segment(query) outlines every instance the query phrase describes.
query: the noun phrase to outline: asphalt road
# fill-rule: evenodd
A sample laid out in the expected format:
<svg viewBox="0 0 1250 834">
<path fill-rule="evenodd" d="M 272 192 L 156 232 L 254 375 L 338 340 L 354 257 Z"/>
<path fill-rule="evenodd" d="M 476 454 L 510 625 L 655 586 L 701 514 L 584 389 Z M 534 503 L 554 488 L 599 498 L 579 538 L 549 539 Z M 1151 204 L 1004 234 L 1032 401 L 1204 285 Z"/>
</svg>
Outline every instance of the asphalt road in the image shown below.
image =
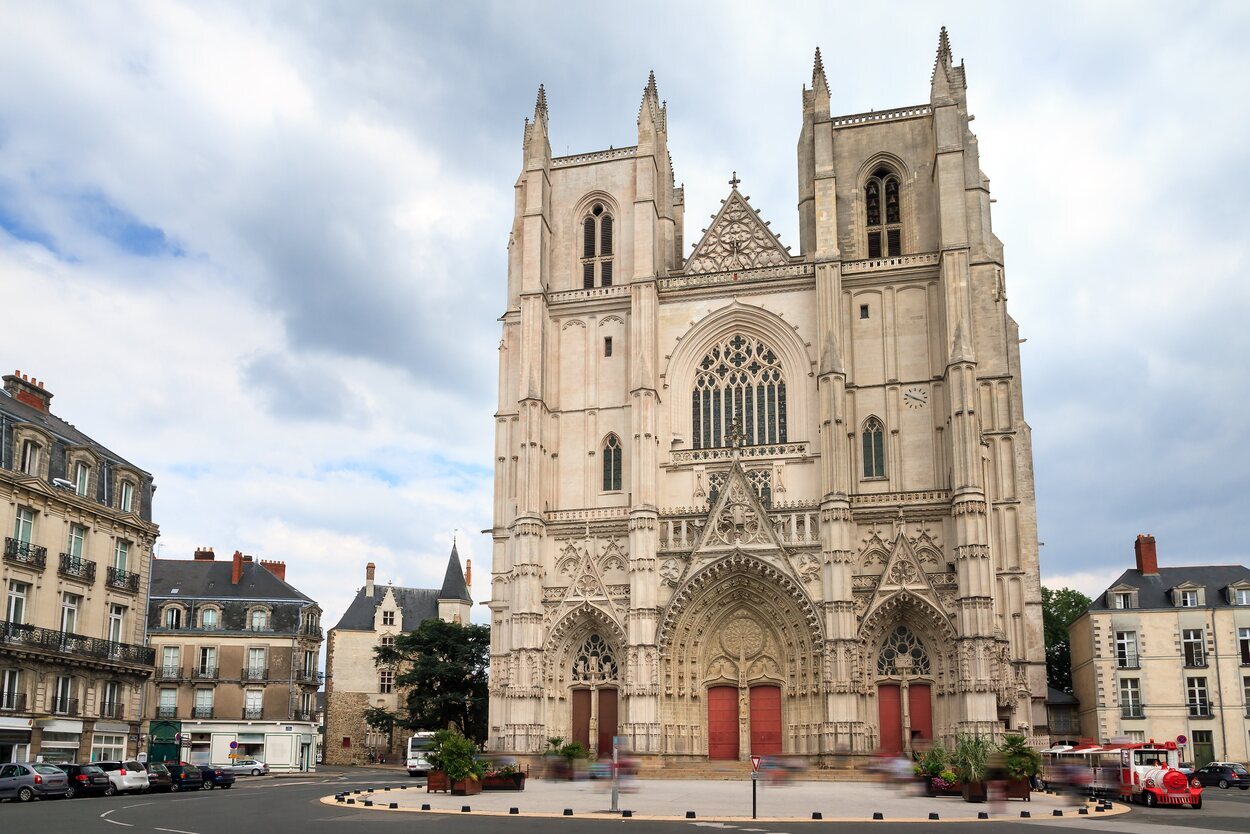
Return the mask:
<svg viewBox="0 0 1250 834">
<path fill-rule="evenodd" d="M 420 783 L 394 771 L 327 771 L 315 779 L 240 778 L 233 789 L 183 794 L 164 794 L 0 804 L 0 831 L 4 834 L 154 834 L 355 834 L 359 832 L 415 831 L 430 834 L 616 834 L 623 825 L 650 834 L 715 834 L 708 829 L 723 829 L 729 834 L 821 834 L 826 830 L 857 831 L 869 828 L 886 832 L 934 832 L 951 834 L 972 826 L 983 832 L 1029 831 L 1068 832 L 1093 829 L 1140 834 L 1170 829 L 1169 834 L 1200 830 L 1250 832 L 1250 792 L 1208 789 L 1202 810 L 1136 808 L 1131 814 L 1109 819 L 1085 817 L 1055 821 L 948 823 L 837 823 L 796 820 L 788 823 L 728 824 L 687 821 L 661 822 L 615 819 L 559 819 L 488 817 L 475 815 L 392 813 L 319 804 L 318 799 L 343 789 L 405 785 L 411 788 Z"/>
</svg>

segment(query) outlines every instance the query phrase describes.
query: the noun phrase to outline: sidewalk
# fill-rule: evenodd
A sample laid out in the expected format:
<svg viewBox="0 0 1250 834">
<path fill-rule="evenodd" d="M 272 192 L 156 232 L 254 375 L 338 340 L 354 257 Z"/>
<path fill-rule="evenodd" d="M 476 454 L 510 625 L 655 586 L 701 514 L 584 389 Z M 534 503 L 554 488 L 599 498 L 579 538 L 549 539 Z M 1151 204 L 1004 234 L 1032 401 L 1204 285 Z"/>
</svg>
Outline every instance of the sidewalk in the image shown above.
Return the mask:
<svg viewBox="0 0 1250 834">
<path fill-rule="evenodd" d="M 757 784 L 757 818 L 763 820 L 810 820 L 816 811 L 826 820 L 871 820 L 877 811 L 888 821 L 927 820 L 936 812 L 941 820 L 977 819 L 979 812 L 988 812 L 992 818 L 1019 818 L 1022 811 L 1028 811 L 1033 818 L 1052 817 L 1054 810 L 1062 810 L 1064 818 L 1076 816 L 1083 803 L 1074 798 L 1034 793 L 1031 802 L 1016 800 L 991 805 L 965 802 L 959 798 L 929 798 L 916 795 L 913 786 L 902 789 L 878 784 L 799 781 L 784 785 Z M 508 814 L 510 808 L 518 808 L 521 815 L 563 816 L 565 809 L 571 809 L 574 816 L 610 816 L 610 783 L 597 781 L 562 782 L 529 779 L 523 792 L 488 792 L 468 797 L 455 797 L 441 793 L 426 793 L 424 787 L 365 790 L 350 795 L 356 806 L 368 799 L 382 809 L 395 802 L 401 810 L 420 810 L 425 803 L 431 811 L 460 813 L 465 805 L 474 813 Z M 618 808 L 631 810 L 636 817 L 685 819 L 692 810 L 697 819 L 712 821 L 749 820 L 753 817 L 750 779 L 737 781 L 687 780 L 669 782 L 652 779 L 634 783 L 620 795 Z M 1105 817 L 1127 807 L 1117 803 L 1113 812 L 1096 812 L 1090 805 L 1089 816 Z M 328 797 L 328 804 L 338 804 L 334 797 Z"/>
</svg>

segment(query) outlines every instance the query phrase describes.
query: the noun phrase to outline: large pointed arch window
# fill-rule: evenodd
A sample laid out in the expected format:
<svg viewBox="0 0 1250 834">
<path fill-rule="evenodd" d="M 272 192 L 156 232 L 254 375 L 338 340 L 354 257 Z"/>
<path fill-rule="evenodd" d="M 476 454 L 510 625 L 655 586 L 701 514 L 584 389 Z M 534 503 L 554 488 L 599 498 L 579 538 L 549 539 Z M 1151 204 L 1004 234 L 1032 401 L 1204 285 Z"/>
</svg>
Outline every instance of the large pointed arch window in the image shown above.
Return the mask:
<svg viewBox="0 0 1250 834">
<path fill-rule="evenodd" d="M 885 166 L 877 168 L 865 184 L 864 189 L 868 258 L 892 257 L 901 255 L 901 213 L 900 180 L 898 175 Z"/>
<path fill-rule="evenodd" d="M 620 491 L 622 487 L 622 450 L 620 442 L 615 434 L 610 434 L 604 443 L 603 448 L 603 491 Z"/>
<path fill-rule="evenodd" d="M 787 442 L 787 419 L 786 386 L 780 361 L 774 350 L 761 340 L 735 334 L 713 347 L 697 365 L 692 397 L 692 447 L 696 449 L 730 446 L 734 443 L 734 431 L 739 432 L 743 444 L 754 445 Z"/>
<path fill-rule="evenodd" d="M 867 479 L 872 478 L 886 478 L 884 438 L 885 434 L 883 425 L 877 417 L 873 416 L 866 420 L 863 427 L 862 436 L 863 477 Z"/>
<path fill-rule="evenodd" d="M 596 286 L 611 286 L 613 282 L 613 246 L 614 226 L 613 217 L 602 203 L 595 203 L 582 221 L 583 243 L 582 250 L 583 288 L 592 288 Z"/>
</svg>

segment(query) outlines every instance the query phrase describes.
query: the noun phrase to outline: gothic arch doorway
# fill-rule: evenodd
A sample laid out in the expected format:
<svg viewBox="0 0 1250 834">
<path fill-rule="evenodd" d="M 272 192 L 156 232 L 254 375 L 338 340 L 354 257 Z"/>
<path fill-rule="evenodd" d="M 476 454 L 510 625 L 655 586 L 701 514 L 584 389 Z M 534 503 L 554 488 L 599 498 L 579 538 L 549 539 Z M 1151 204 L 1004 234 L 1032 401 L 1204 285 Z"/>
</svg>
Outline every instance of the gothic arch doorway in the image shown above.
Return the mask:
<svg viewBox="0 0 1250 834">
<path fill-rule="evenodd" d="M 570 723 L 572 734 L 571 741 L 582 744 L 587 750 L 600 755 L 612 749 L 612 740 L 618 730 L 618 702 L 619 670 L 615 652 L 599 633 L 591 632 L 581 643 L 573 657 L 571 674 Z"/>
<path fill-rule="evenodd" d="M 933 669 L 927 649 L 907 625 L 900 624 L 887 634 L 877 654 L 876 664 L 879 748 L 882 752 L 893 753 L 912 750 L 933 739 L 932 694 Z"/>
</svg>

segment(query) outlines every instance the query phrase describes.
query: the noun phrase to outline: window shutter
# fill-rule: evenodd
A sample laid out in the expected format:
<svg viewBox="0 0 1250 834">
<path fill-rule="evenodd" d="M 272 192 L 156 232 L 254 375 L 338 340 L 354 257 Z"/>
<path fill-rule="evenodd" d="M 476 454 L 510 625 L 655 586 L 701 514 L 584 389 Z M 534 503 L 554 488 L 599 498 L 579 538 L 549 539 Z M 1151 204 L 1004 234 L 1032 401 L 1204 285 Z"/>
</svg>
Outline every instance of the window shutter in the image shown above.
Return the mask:
<svg viewBox="0 0 1250 834">
<path fill-rule="evenodd" d="M 584 221 L 583 226 L 584 238 L 583 253 L 583 257 L 590 258 L 595 256 L 595 220 L 591 217 L 587 217 Z"/>
<path fill-rule="evenodd" d="M 881 233 L 878 231 L 868 233 L 868 258 L 873 259 L 881 258 Z"/>
<path fill-rule="evenodd" d="M 594 288 L 594 262 L 588 262 L 583 265 L 583 288 Z"/>
<path fill-rule="evenodd" d="M 888 256 L 895 257 L 901 254 L 901 229 L 889 229 L 887 232 Z"/>
<path fill-rule="evenodd" d="M 609 215 L 605 215 L 601 218 L 600 237 L 600 249 L 599 253 L 601 256 L 613 254 L 613 218 Z"/>
<path fill-rule="evenodd" d="M 605 260 L 601 262 L 601 286 L 611 286 L 613 282 L 613 264 L 612 260 Z"/>
</svg>

